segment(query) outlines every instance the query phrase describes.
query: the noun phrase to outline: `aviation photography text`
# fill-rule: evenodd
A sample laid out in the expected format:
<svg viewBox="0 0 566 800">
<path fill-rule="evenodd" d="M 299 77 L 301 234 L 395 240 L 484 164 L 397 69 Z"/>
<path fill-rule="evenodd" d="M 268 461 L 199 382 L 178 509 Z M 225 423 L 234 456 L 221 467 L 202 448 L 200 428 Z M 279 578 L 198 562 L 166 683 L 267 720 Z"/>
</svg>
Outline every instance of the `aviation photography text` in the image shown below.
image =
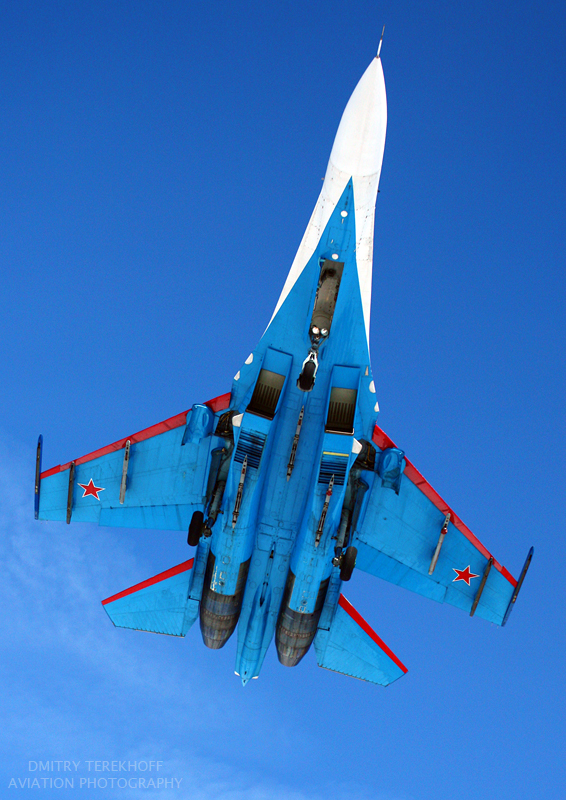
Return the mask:
<svg viewBox="0 0 566 800">
<path fill-rule="evenodd" d="M 182 779 L 161 774 L 164 761 L 152 760 L 29 760 L 27 766 L 28 775 L 10 778 L 7 788 L 14 789 L 159 789 L 181 789 Z"/>
</svg>

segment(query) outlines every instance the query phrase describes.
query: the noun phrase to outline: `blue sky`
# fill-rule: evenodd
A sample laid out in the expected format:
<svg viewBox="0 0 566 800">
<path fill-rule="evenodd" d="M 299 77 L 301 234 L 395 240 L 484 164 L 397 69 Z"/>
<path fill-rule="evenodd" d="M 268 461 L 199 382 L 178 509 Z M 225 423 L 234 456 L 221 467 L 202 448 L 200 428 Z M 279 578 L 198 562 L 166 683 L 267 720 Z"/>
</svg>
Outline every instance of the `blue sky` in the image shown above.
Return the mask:
<svg viewBox="0 0 566 800">
<path fill-rule="evenodd" d="M 557 798 L 565 783 L 564 469 L 565 213 L 565 17 L 564 4 L 517 2 L 270 2 L 0 2 L 0 387 L 0 546 L 2 561 L 0 796 L 8 795 L 9 780 L 31 778 L 30 760 L 81 760 L 77 778 L 87 777 L 86 760 L 163 761 L 160 776 L 181 781 L 181 789 L 147 789 L 149 796 L 265 800 L 427 800 L 440 797 Z M 45 435 L 45 467 L 62 463 L 229 390 L 232 377 L 257 341 L 271 314 L 318 194 L 336 129 L 346 101 L 375 51 L 384 22 L 383 62 L 388 96 L 389 125 L 376 219 L 371 346 L 381 425 L 483 542 L 517 576 L 531 543 L 536 556 L 514 613 L 503 630 L 356 572 L 346 595 L 410 670 L 386 691 L 318 669 L 312 653 L 295 669 L 284 669 L 270 651 L 259 680 L 243 688 L 233 673 L 235 642 L 219 652 L 207 651 L 196 628 L 183 640 L 113 629 L 99 600 L 189 557 L 184 535 L 33 522 L 34 449 L 38 433 Z M 139 797 L 137 790 L 98 788 L 90 797 Z"/>
</svg>

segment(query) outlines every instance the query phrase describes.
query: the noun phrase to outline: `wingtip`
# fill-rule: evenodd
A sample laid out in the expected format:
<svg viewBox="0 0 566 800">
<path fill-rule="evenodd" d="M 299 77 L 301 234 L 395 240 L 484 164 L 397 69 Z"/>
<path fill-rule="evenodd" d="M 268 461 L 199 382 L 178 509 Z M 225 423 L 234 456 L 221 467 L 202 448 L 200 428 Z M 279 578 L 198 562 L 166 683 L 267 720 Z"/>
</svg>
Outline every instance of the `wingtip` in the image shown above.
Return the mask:
<svg viewBox="0 0 566 800">
<path fill-rule="evenodd" d="M 512 609 L 515 603 L 531 563 L 534 552 L 534 546 L 531 546 L 528 553 L 522 570 L 511 599 L 509 603 L 501 624 L 502 628 L 506 624 Z"/>
<path fill-rule="evenodd" d="M 41 477 L 42 454 L 43 442 L 43 437 L 41 433 L 38 438 L 36 454 L 35 486 L 34 503 L 34 519 L 39 520 L 39 505 L 40 499 Z"/>
</svg>

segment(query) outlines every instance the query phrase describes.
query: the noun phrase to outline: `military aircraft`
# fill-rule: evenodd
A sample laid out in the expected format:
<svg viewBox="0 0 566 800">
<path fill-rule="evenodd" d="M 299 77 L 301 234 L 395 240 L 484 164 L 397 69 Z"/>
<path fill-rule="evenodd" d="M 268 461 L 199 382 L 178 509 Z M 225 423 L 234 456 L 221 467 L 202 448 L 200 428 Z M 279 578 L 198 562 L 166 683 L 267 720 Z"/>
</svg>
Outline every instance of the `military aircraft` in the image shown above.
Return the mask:
<svg viewBox="0 0 566 800">
<path fill-rule="evenodd" d="M 342 582 L 350 580 L 354 567 L 440 602 L 446 602 L 503 626 L 508 619 L 532 557 L 532 547 L 518 581 L 497 561 L 376 423 L 379 411 L 370 363 L 369 338 L 374 216 L 386 134 L 386 93 L 379 50 L 356 86 L 342 116 L 319 197 L 267 329 L 233 379 L 231 391 L 87 455 L 41 473 L 42 437 L 38 441 L 35 490 L 35 517 L 41 519 L 92 522 L 107 526 L 188 531 L 188 544 L 197 549 L 191 559 L 102 601 L 115 626 L 184 637 L 198 617 L 204 643 L 215 650 L 224 646 L 238 626 L 236 670 L 244 685 L 258 675 L 273 636 L 281 664 L 296 666 L 313 643 L 319 666 L 381 685 L 389 685 L 408 670 L 341 593 Z"/>
</svg>

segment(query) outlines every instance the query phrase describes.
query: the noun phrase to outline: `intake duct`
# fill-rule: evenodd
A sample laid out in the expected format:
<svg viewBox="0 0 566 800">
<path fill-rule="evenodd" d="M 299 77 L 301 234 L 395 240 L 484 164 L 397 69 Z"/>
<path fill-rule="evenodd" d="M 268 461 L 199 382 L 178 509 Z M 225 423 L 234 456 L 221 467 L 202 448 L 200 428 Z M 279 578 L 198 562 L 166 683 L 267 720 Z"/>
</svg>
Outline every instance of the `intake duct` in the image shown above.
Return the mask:
<svg viewBox="0 0 566 800">
<path fill-rule="evenodd" d="M 251 400 L 246 410 L 258 416 L 271 420 L 274 418 L 279 399 L 285 380 L 285 376 L 275 372 L 262 368 L 259 375 Z"/>
<path fill-rule="evenodd" d="M 276 631 L 276 646 L 279 660 L 281 664 L 291 667 L 297 665 L 309 649 L 315 635 L 327 592 L 329 579 L 322 581 L 320 585 L 313 613 L 301 613 L 290 608 L 289 604 L 295 581 L 295 575 L 289 571 Z"/>
<path fill-rule="evenodd" d="M 225 595 L 211 589 L 211 582 L 215 565 L 215 557 L 211 551 L 208 558 L 200 607 L 200 626 L 204 644 L 211 649 L 219 649 L 224 646 L 236 628 L 241 609 L 247 576 L 250 563 L 250 559 L 240 565 L 235 594 L 231 595 Z"/>
</svg>

